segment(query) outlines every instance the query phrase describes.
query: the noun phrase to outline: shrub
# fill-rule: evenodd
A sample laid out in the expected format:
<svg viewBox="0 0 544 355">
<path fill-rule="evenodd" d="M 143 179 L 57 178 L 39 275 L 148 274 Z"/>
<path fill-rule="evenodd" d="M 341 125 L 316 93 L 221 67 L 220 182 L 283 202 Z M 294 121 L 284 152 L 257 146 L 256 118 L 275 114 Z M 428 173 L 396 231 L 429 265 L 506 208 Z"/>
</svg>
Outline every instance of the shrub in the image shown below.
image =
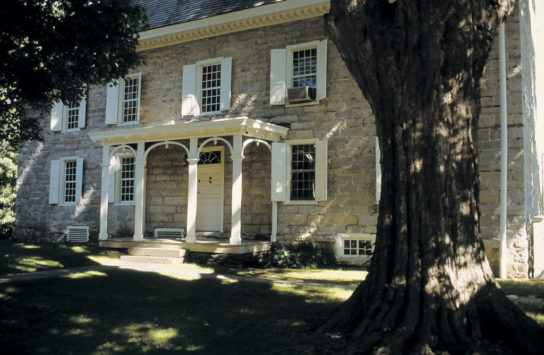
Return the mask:
<svg viewBox="0 0 544 355">
<path fill-rule="evenodd" d="M 330 266 L 336 264 L 335 256 L 330 247 L 322 245 L 317 245 L 308 241 L 305 241 L 292 244 L 273 243 L 270 250 L 261 256 L 259 263 L 264 267 L 295 268 L 314 268 L 325 265 Z"/>
</svg>

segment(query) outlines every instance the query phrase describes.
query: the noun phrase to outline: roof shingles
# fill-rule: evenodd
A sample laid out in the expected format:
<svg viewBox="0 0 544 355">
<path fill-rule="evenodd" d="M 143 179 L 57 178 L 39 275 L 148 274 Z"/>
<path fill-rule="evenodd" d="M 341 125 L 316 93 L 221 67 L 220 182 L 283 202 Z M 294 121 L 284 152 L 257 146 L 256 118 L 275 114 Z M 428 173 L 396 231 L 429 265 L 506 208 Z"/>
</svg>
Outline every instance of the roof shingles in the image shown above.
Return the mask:
<svg viewBox="0 0 544 355">
<path fill-rule="evenodd" d="M 148 23 L 145 30 L 153 29 L 202 19 L 251 8 L 270 4 L 284 1 L 286 0 L 131 0 L 136 4 L 141 6 L 145 9 L 148 19 Z"/>
</svg>

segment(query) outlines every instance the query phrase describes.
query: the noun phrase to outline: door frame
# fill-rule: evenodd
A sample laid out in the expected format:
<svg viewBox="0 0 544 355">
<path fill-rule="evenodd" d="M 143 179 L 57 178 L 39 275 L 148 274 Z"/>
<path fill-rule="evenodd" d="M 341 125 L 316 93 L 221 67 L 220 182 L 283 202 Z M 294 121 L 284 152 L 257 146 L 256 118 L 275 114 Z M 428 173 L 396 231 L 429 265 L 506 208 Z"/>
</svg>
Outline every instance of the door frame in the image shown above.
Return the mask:
<svg viewBox="0 0 544 355">
<path fill-rule="evenodd" d="M 224 184 L 225 176 L 225 161 L 224 146 L 210 146 L 206 147 L 201 147 L 199 155 L 199 161 L 200 159 L 200 154 L 207 152 L 214 151 L 220 151 L 220 164 L 215 164 L 197 165 L 197 177 L 199 181 L 202 175 L 201 170 L 203 166 L 208 166 L 215 169 L 220 169 L 221 175 L 220 181 L 221 183 L 220 206 L 219 221 L 219 228 L 218 232 L 224 233 L 224 208 L 225 182 Z M 195 221 L 196 225 L 196 232 L 206 232 L 198 229 L 198 217 L 199 205 L 200 200 L 197 196 L 197 221 Z"/>
</svg>

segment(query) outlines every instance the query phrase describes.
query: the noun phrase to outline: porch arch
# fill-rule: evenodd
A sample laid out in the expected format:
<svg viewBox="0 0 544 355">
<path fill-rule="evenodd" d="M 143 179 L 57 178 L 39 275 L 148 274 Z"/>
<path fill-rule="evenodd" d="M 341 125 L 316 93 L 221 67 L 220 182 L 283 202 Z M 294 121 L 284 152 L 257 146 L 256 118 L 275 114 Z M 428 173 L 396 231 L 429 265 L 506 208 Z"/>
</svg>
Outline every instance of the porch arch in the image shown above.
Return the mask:
<svg viewBox="0 0 544 355">
<path fill-rule="evenodd" d="M 189 149 L 183 144 L 179 142 L 173 141 L 162 141 L 164 142 L 159 142 L 152 145 L 145 151 L 144 157 L 144 161 L 147 161 L 147 157 L 150 152 L 154 149 L 158 147 L 163 145 L 167 146 L 171 144 L 172 145 L 176 145 L 182 147 L 186 152 L 188 156 L 189 154 Z"/>
<path fill-rule="evenodd" d="M 200 153 L 201 151 L 208 143 L 213 141 L 215 145 L 216 143 L 217 145 L 217 141 L 221 141 L 225 143 L 226 147 L 227 145 L 231 153 L 232 156 L 233 152 L 233 148 L 231 144 L 225 139 L 224 138 L 215 136 L 207 139 L 198 147 L 197 156 L 200 156 Z"/>
<path fill-rule="evenodd" d="M 270 152 L 272 151 L 271 148 L 270 144 L 266 141 L 259 139 L 248 139 L 246 140 L 245 140 L 242 146 L 242 156 L 243 154 L 245 149 L 248 145 L 252 143 L 256 143 L 258 145 L 262 143 L 263 144 L 268 148 Z"/>
</svg>

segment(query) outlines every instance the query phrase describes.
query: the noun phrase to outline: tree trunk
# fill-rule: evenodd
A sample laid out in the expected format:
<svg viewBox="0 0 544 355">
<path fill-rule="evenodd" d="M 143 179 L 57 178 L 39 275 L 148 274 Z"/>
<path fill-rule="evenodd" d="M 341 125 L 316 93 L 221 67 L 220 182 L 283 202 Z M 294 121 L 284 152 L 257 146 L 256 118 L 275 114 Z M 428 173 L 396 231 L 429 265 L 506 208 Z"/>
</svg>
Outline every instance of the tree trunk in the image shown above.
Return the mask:
<svg viewBox="0 0 544 355">
<path fill-rule="evenodd" d="M 439 351 L 496 353 L 506 351 L 536 353 L 541 352 L 544 339 L 544 330 L 508 300 L 495 283 L 478 234 L 478 167 L 476 143 L 479 111 L 480 79 L 498 27 L 511 10 L 514 0 L 333 0 L 327 20 L 327 30 L 374 112 L 382 157 L 382 186 L 375 251 L 367 278 L 347 301 L 320 328 L 321 333 L 341 332 L 348 343 L 341 351 L 392 353 Z"/>
</svg>

